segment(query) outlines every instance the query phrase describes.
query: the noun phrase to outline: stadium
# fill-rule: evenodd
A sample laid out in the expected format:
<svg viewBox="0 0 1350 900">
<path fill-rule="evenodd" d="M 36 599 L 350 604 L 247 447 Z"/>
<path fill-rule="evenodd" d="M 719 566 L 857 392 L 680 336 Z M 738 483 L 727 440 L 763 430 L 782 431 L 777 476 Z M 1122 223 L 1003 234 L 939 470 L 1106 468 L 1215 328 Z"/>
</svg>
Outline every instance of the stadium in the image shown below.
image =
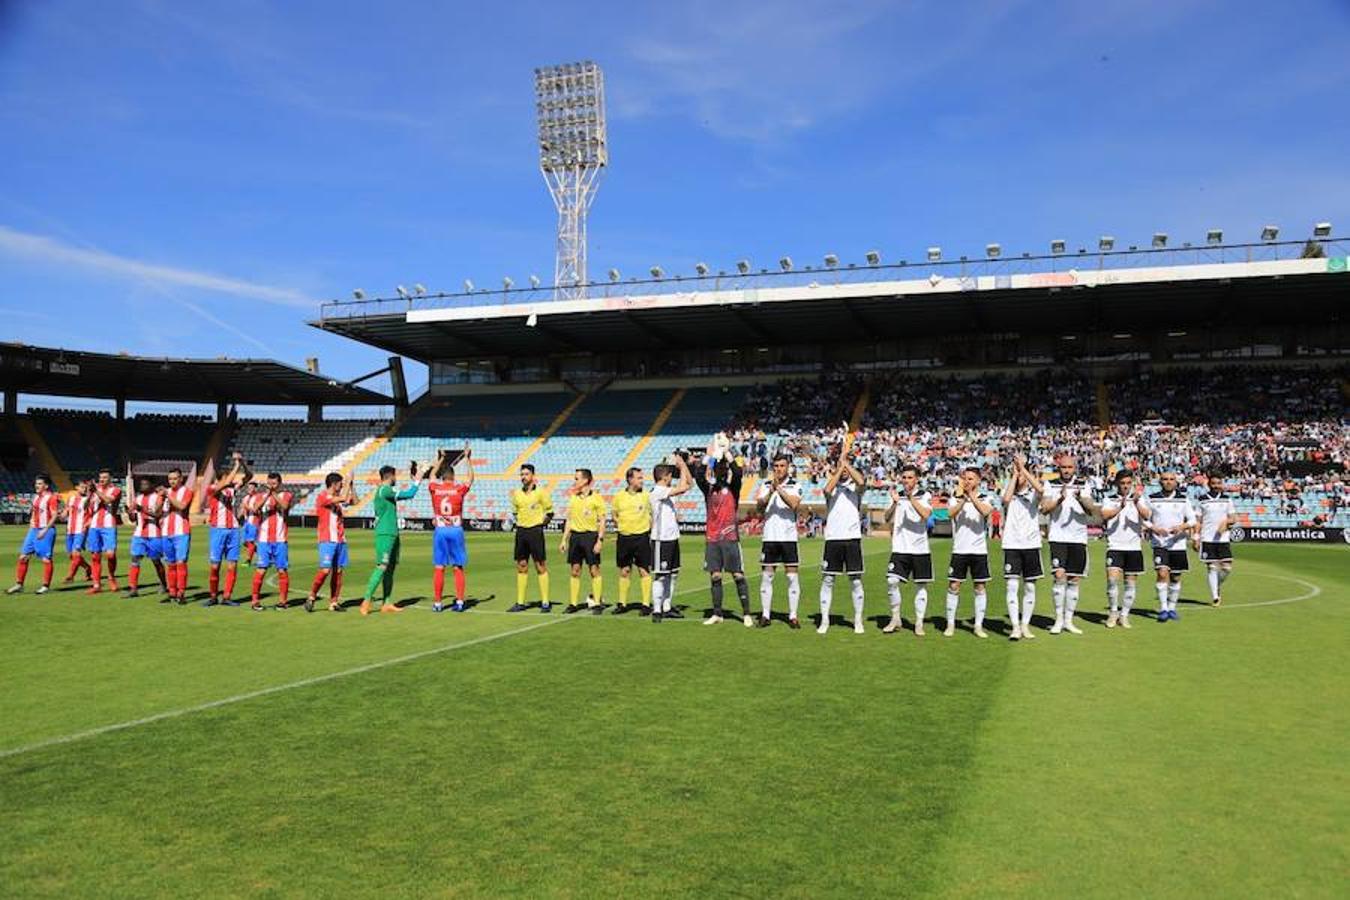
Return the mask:
<svg viewBox="0 0 1350 900">
<path fill-rule="evenodd" d="M 0 657 L 9 689 L 0 712 L 0 881 L 7 896 L 1256 896 L 1339 896 L 1346 875 L 1344 654 L 1350 527 L 1350 335 L 1342 313 L 1350 282 L 1350 242 L 1312 210 L 1307 227 L 1267 225 L 1256 233 L 1046 239 L 1043 254 L 978 243 L 891 259 L 882 251 L 709 264 L 587 277 L 585 171 L 608 164 L 603 143 L 554 131 L 541 105 L 541 165 L 560 212 L 555 279 L 449 293 L 414 287 L 315 303 L 294 315 L 310 332 L 388 362 L 350 379 L 324 370 L 333 360 L 137 355 L 13 340 L 0 344 L 0 542 L 16 561 L 13 586 L 0 599 Z M 536 71 L 536 83 L 600 77 L 593 62 Z M 427 386 L 410 390 L 404 366 L 426 367 Z"/>
</svg>

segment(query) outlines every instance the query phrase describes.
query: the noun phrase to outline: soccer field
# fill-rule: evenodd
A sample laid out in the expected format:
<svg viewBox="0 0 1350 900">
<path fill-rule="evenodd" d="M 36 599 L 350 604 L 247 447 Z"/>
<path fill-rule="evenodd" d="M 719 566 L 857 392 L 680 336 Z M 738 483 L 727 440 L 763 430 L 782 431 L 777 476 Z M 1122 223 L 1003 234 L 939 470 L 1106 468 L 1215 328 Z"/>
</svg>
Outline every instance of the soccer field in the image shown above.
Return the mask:
<svg viewBox="0 0 1350 900">
<path fill-rule="evenodd" d="M 210 608 L 61 590 L 0 598 L 0 882 L 5 896 L 641 896 L 1341 896 L 1350 875 L 1350 795 L 1343 752 L 1350 742 L 1346 547 L 1241 544 L 1222 610 L 1209 608 L 1202 572 L 1187 575 L 1179 624 L 1154 623 L 1152 585 L 1142 578 L 1134 629 L 1104 629 L 1103 545 L 1094 542 L 1080 636 L 1046 634 L 1050 584 L 1041 582 L 1037 640 L 1015 644 L 1004 639 L 1002 581 L 991 584 L 991 637 L 898 634 L 801 631 L 698 625 L 708 601 L 707 579 L 691 563 L 680 579 L 678 601 L 690 618 L 655 625 L 636 616 L 505 614 L 515 595 L 508 534 L 470 535 L 469 593 L 481 601 L 467 614 L 430 614 L 430 535 L 405 534 L 397 596 L 408 608 L 398 617 Z M 868 541 L 868 615 L 884 617 L 886 541 Z M 353 532 L 347 596 L 356 597 L 370 569 L 371 533 Z M 315 567 L 309 534 L 293 542 L 293 602 L 302 598 Z M 802 616 L 815 616 L 819 575 L 804 566 Z M 197 530 L 190 597 L 205 584 L 204 529 Z M 566 600 L 567 577 L 555 561 L 552 599 Z M 684 538 L 685 563 L 701 559 L 701 537 Z M 16 551 L 22 530 L 2 528 L 0 546 Z M 935 562 L 944 572 L 948 543 L 938 542 Z M 841 583 L 833 611 L 851 610 Z M 608 546 L 607 600 L 616 588 Z M 940 587 L 928 610 L 942 616 Z"/>
</svg>

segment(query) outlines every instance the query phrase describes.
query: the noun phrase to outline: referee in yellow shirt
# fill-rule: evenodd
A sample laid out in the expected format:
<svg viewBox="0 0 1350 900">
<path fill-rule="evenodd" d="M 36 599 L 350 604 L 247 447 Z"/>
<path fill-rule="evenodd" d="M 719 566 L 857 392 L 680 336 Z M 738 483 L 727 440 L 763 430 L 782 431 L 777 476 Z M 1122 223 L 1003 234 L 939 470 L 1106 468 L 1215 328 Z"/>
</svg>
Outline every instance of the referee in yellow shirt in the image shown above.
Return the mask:
<svg viewBox="0 0 1350 900">
<path fill-rule="evenodd" d="M 593 473 L 589 468 L 576 469 L 560 550 L 565 553 L 570 567 L 570 601 L 564 613 L 569 614 L 578 612 L 581 584 L 581 572 L 583 564 L 589 567 L 591 593 L 587 599 L 587 605 L 595 615 L 603 614 L 601 569 L 600 565 L 605 525 L 606 507 L 603 498 L 593 490 Z"/>
<path fill-rule="evenodd" d="M 512 491 L 510 498 L 515 522 L 515 539 L 514 556 L 517 572 L 517 601 L 507 612 L 520 612 L 528 608 L 525 602 L 529 565 L 532 561 L 538 578 L 541 602 L 540 611 L 546 613 L 551 611 L 544 530 L 554 513 L 550 497 L 537 483 L 535 467 L 528 463 L 521 466 L 520 472 L 521 488 Z"/>
<path fill-rule="evenodd" d="M 652 586 L 651 510 L 649 497 L 644 489 L 644 474 L 642 468 L 632 467 L 625 472 L 626 487 L 614 496 L 611 502 L 617 530 L 616 560 L 619 568 L 618 585 L 619 600 L 612 614 L 622 614 L 630 609 L 627 603 L 632 569 L 636 567 L 640 576 L 641 616 L 649 615 L 651 611 L 650 601 Z"/>
</svg>

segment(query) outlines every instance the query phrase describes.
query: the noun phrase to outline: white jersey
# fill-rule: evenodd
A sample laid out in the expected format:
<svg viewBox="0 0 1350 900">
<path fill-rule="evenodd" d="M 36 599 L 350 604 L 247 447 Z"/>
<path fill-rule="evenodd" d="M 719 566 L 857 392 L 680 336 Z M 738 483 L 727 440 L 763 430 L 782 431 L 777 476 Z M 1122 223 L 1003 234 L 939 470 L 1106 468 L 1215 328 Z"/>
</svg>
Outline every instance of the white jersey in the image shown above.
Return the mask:
<svg viewBox="0 0 1350 900">
<path fill-rule="evenodd" d="M 1067 484 L 1056 482 L 1045 484 L 1045 500 L 1058 500 L 1064 498 L 1049 514 L 1048 539 L 1052 542 L 1086 544 L 1088 537 L 1087 523 L 1088 513 L 1079 498 L 1085 496 L 1091 501 L 1092 497 L 1090 486 L 1080 481 L 1074 481 Z"/>
<path fill-rule="evenodd" d="M 761 481 L 757 494 L 757 501 L 768 496 L 763 516 L 762 540 L 766 542 L 798 542 L 797 514 L 773 488 L 772 481 Z M 784 482 L 782 493 L 797 497 L 801 496 L 795 481 L 789 479 Z"/>
<path fill-rule="evenodd" d="M 657 484 L 649 493 L 649 500 L 651 507 L 651 540 L 656 541 L 665 541 L 678 540 L 680 534 L 678 520 L 670 486 Z"/>
<path fill-rule="evenodd" d="M 1188 498 L 1178 490 L 1168 494 L 1159 490 L 1140 501 L 1151 513 L 1150 525 L 1154 528 L 1166 529 L 1193 524 L 1195 520 L 1194 511 Z M 1150 531 L 1151 540 L 1154 547 L 1166 550 L 1184 549 L 1188 533 L 1184 531 L 1169 535 L 1160 535 Z"/>
<path fill-rule="evenodd" d="M 953 534 L 952 554 L 987 555 L 987 519 L 969 499 L 952 518 Z M 974 498 L 985 504 L 990 502 L 988 498 L 981 494 Z"/>
<path fill-rule="evenodd" d="M 1002 546 L 1006 549 L 1040 549 L 1042 540 L 1039 524 L 1039 506 L 1042 494 L 1030 486 L 1014 494 L 1004 513 L 1003 536 Z"/>
<path fill-rule="evenodd" d="M 1236 509 L 1231 499 L 1223 494 L 1207 494 L 1199 499 L 1200 515 L 1200 540 L 1205 543 L 1230 543 L 1230 527 L 1236 516 Z M 1220 530 L 1218 526 L 1226 518 L 1229 524 Z"/>
<path fill-rule="evenodd" d="M 1122 551 L 1142 551 L 1143 521 L 1136 505 L 1131 499 L 1115 496 L 1104 500 L 1102 504 L 1103 513 L 1118 510 L 1117 514 L 1104 522 L 1104 531 L 1106 535 L 1108 549 Z"/>
<path fill-rule="evenodd" d="M 849 478 L 845 477 L 839 480 L 833 492 L 826 495 L 827 512 L 824 536 L 826 540 L 852 540 L 861 538 L 861 511 L 862 489 Z"/>
<path fill-rule="evenodd" d="M 919 514 L 911 500 L 902 495 L 896 504 L 892 527 L 892 536 L 891 549 L 893 553 L 912 554 L 930 554 L 926 517 Z M 915 496 L 925 506 L 931 508 L 931 494 L 926 491 Z"/>
</svg>

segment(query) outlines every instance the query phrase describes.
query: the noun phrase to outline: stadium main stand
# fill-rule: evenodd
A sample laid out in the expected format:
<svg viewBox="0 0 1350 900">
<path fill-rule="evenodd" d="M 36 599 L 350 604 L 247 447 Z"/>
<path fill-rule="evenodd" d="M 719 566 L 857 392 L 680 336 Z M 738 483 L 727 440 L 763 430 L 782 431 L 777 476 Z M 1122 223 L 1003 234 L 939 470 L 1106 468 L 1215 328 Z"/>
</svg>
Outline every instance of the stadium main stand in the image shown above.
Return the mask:
<svg viewBox="0 0 1350 900">
<path fill-rule="evenodd" d="M 390 426 L 390 420 L 338 420 L 307 423 L 296 420 L 241 420 L 236 427 L 229 450 L 241 453 L 254 471 L 260 473 L 275 471 L 280 473 L 322 476 L 328 472 L 344 470 Z"/>
</svg>

